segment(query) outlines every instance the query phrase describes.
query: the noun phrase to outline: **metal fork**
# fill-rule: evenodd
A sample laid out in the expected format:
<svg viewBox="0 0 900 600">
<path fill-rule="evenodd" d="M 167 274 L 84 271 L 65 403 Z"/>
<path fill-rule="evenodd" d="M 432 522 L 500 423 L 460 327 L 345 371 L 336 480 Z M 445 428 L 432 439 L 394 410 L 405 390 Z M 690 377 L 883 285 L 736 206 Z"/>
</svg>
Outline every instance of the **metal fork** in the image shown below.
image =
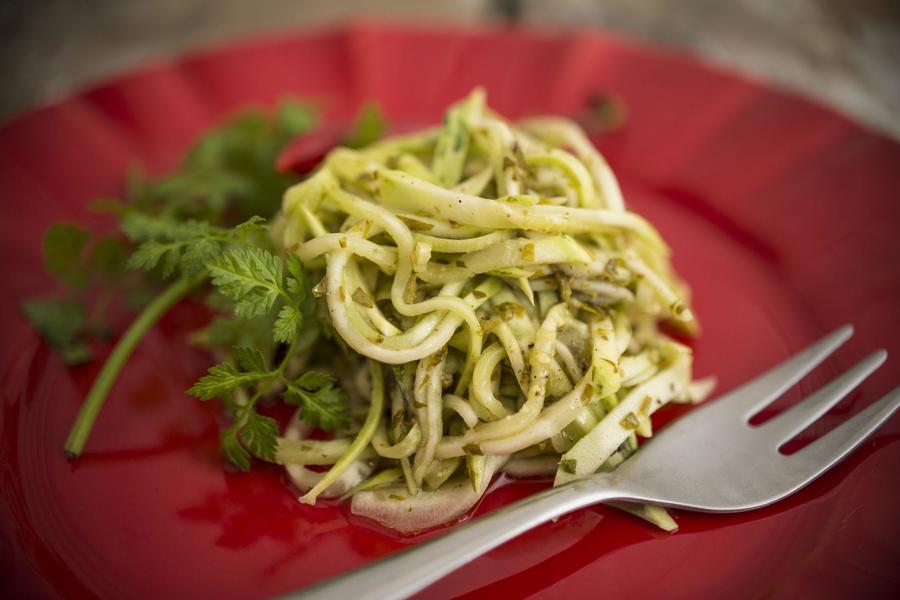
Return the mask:
<svg viewBox="0 0 900 600">
<path fill-rule="evenodd" d="M 750 426 L 749 419 L 784 393 L 832 353 L 853 334 L 848 324 L 747 384 L 675 421 L 641 447 L 640 451 L 614 471 L 544 491 L 458 527 L 436 539 L 392 555 L 356 571 L 286 597 L 310 599 L 364 598 L 394 599 L 408 597 L 479 556 L 530 529 L 579 508 L 611 500 L 633 501 L 707 512 L 739 512 L 766 506 L 794 493 L 840 461 L 890 417 L 900 404 L 900 386 L 813 443 L 787 457 L 777 449 L 824 414 L 885 361 L 887 353 L 880 349 L 802 401 L 758 427 Z"/>
</svg>

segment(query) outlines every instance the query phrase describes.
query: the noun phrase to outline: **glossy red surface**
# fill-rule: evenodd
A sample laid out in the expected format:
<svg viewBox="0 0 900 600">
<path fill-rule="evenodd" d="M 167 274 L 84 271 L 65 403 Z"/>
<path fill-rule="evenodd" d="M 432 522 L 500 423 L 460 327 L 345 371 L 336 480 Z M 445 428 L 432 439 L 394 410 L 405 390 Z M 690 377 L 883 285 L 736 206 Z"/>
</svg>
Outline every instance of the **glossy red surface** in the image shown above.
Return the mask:
<svg viewBox="0 0 900 600">
<path fill-rule="evenodd" d="M 411 122 L 436 121 L 443 106 L 479 83 L 487 87 L 492 105 L 511 118 L 535 112 L 572 113 L 594 91 L 614 90 L 628 102 L 627 126 L 597 141 L 622 181 L 628 203 L 655 222 L 673 247 L 675 265 L 691 285 L 704 332 L 695 344 L 697 374 L 716 374 L 724 392 L 844 321 L 857 325 L 857 336 L 786 400 L 792 401 L 878 346 L 892 353 L 889 363 L 806 435 L 817 435 L 900 382 L 900 203 L 900 146 L 811 103 L 672 54 L 594 33 L 427 30 L 370 25 L 244 43 L 147 68 L 76 97 L 25 115 L 0 130 L 0 265 L 2 269 L 0 371 L 0 494 L 0 597 L 138 598 L 257 598 L 283 592 L 361 565 L 410 543 L 348 520 L 344 509 L 300 506 L 275 469 L 261 465 L 246 475 L 224 471 L 216 446 L 215 410 L 182 393 L 209 361 L 182 341 L 183 334 L 200 323 L 203 315 L 186 304 L 166 317 L 138 349 L 102 413 L 83 459 L 67 463 L 59 448 L 98 366 L 66 369 L 26 325 L 18 309 L 19 300 L 52 287 L 40 264 L 39 238 L 49 223 L 60 218 L 110 227 L 105 218 L 83 212 L 87 200 L 119 191 L 126 168 L 137 161 L 156 171 L 172 164 L 194 136 L 229 111 L 250 102 L 272 103 L 284 93 L 327 100 L 331 117 L 346 118 L 365 98 L 376 98 L 395 119 Z M 604 507 L 580 511 L 499 548 L 421 594 L 426 598 L 559 597 L 777 597 L 892 596 L 900 587 L 900 419 L 894 418 L 844 464 L 787 501 L 753 513 L 725 516 L 676 513 L 681 530 L 672 536 Z M 498 488 L 477 510 L 483 513 L 539 488 L 534 482 Z"/>
</svg>

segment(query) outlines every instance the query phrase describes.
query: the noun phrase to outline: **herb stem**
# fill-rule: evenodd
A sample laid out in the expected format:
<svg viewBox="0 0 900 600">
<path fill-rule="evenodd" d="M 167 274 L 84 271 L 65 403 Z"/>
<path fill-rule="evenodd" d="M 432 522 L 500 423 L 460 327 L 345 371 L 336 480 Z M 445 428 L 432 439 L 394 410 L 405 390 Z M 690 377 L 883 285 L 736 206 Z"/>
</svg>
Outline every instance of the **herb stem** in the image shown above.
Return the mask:
<svg viewBox="0 0 900 600">
<path fill-rule="evenodd" d="M 275 373 L 276 377 L 273 379 L 276 380 L 282 378 L 291 358 L 294 354 L 297 342 L 297 337 L 295 336 L 291 341 L 280 364 Z"/>
<path fill-rule="evenodd" d="M 76 458 L 81 454 L 94 423 L 112 386 L 134 349 L 147 332 L 165 312 L 186 295 L 199 281 L 196 277 L 182 277 L 167 288 L 145 308 L 120 339 L 111 353 L 93 384 L 81 408 L 64 446 L 65 454 L 70 458 Z"/>
<path fill-rule="evenodd" d="M 296 337 L 289 345 L 285 355 L 276 370 L 271 372 L 271 377 L 263 385 L 259 385 L 253 396 L 248 399 L 241 409 L 241 416 L 230 429 L 239 429 L 246 424 L 248 413 L 252 412 L 258 400 L 277 382 L 283 378 L 286 367 L 294 351 L 296 343 Z"/>
</svg>

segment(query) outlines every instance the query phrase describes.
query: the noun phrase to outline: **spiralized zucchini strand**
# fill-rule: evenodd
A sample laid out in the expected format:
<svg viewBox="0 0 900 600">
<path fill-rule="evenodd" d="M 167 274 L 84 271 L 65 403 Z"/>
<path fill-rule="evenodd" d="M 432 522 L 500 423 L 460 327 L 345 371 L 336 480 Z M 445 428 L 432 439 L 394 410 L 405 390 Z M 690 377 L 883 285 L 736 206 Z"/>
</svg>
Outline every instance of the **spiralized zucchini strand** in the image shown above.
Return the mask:
<svg viewBox="0 0 900 600">
<path fill-rule="evenodd" d="M 441 381 L 445 362 L 446 355 L 443 351 L 440 355 L 428 357 L 420 361 L 416 371 L 414 383 L 414 395 L 417 407 L 416 412 L 423 435 L 413 462 L 413 477 L 417 484 L 421 485 L 427 469 L 434 460 L 434 452 L 443 430 Z"/>
<path fill-rule="evenodd" d="M 579 234 L 625 230 L 638 236 L 656 251 L 668 254 L 667 247 L 653 227 L 646 221 L 633 213 L 596 208 L 579 208 L 539 205 L 536 197 L 510 195 L 504 202 L 492 201 L 450 190 L 411 177 L 403 172 L 387 169 L 379 169 L 374 174 L 379 185 L 381 201 L 395 209 L 470 225 L 500 229 L 525 229 L 539 232 Z"/>
<path fill-rule="evenodd" d="M 709 394 L 710 383 L 691 383 L 691 352 L 659 331 L 663 320 L 690 334 L 697 329 L 685 286 L 672 271 L 668 248 L 651 223 L 627 209 L 610 166 L 574 122 L 554 117 L 538 117 L 510 123 L 487 107 L 484 92 L 478 89 L 448 109 L 442 126 L 382 140 L 362 149 L 335 148 L 312 175 L 287 191 L 271 234 L 283 251 L 295 254 L 318 282 L 312 292 L 325 300 L 321 326 L 347 350 L 331 363 L 330 346 L 308 352 L 303 360 L 338 374 L 352 410 L 350 426 L 332 441 L 303 440 L 294 422 L 279 440 L 276 456 L 310 504 L 319 496 L 352 496 L 352 511 L 402 532 L 417 532 L 460 516 L 478 501 L 505 462 L 509 473 L 525 476 L 554 473 L 556 485 L 616 467 L 638 449 L 639 438 L 652 436 L 651 414 L 667 401 L 694 402 Z M 675 524 L 664 510 L 629 504 L 621 507 L 670 531 Z M 305 468 L 309 465 L 334 465 L 325 474 Z M 390 411 L 384 412 L 385 393 L 390 393 Z M 382 365 L 392 365 L 386 381 Z"/>
<path fill-rule="evenodd" d="M 504 418 L 510 414 L 508 409 L 494 396 L 492 380 L 494 371 L 507 354 L 502 345 L 496 342 L 483 351 L 474 368 L 471 396 L 474 401 L 490 414 L 492 420 Z"/>
<path fill-rule="evenodd" d="M 399 459 L 408 457 L 414 454 L 422 439 L 421 429 L 418 423 L 414 423 L 402 440 L 392 445 L 388 442 L 385 425 L 381 423 L 374 433 L 372 440 L 372 446 L 377 454 L 382 457 L 392 459 Z"/>
</svg>

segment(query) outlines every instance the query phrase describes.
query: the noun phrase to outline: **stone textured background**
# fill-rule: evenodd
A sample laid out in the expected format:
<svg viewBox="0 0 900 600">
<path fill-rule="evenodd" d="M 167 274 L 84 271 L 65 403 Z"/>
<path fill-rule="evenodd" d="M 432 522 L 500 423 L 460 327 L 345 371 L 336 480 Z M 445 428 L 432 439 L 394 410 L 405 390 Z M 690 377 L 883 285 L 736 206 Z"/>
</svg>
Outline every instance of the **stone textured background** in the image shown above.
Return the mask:
<svg viewBox="0 0 900 600">
<path fill-rule="evenodd" d="M 5 84 L 0 100 L 0 119 L 7 119 L 34 104 L 55 98 L 151 59 L 266 31 L 309 28 L 365 16 L 406 21 L 430 21 L 464 23 L 513 21 L 561 25 L 596 26 L 690 52 L 810 96 L 887 134 L 900 138 L 900 0 L 343 0 L 0 0 L 0 70 Z"/>
</svg>

